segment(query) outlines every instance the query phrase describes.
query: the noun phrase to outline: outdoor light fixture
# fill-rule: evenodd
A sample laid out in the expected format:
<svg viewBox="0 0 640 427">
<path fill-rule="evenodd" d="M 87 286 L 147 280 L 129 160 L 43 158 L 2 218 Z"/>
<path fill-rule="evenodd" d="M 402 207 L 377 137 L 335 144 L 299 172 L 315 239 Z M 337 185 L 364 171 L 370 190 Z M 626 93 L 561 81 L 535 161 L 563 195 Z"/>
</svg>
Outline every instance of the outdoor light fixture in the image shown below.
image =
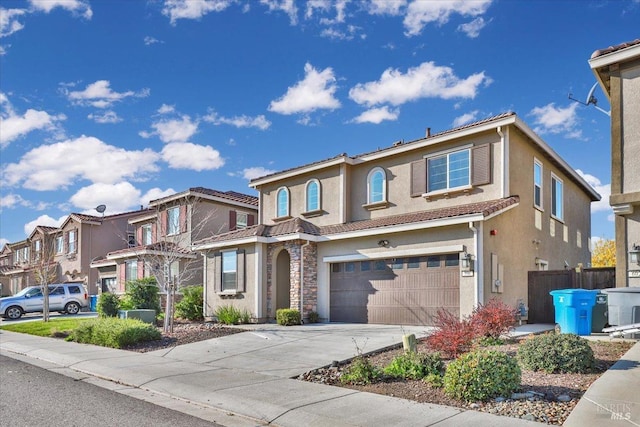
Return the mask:
<svg viewBox="0 0 640 427">
<path fill-rule="evenodd" d="M 631 249 L 628 253 L 629 253 L 630 262 L 633 263 L 640 265 L 640 246 L 634 243 Z"/>
<path fill-rule="evenodd" d="M 460 257 L 460 263 L 461 271 L 466 272 L 472 272 L 473 270 L 473 255 L 470 254 L 466 252 Z"/>
<path fill-rule="evenodd" d="M 378 246 L 381 247 L 388 247 L 389 245 L 389 241 L 385 239 L 378 241 Z"/>
</svg>

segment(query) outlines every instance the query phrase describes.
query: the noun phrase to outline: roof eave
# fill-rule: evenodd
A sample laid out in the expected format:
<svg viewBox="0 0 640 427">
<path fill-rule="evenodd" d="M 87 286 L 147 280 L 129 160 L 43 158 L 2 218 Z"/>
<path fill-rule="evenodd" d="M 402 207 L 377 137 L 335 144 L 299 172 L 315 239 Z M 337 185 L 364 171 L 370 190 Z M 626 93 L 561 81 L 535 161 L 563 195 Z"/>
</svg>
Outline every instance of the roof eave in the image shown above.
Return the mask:
<svg viewBox="0 0 640 427">
<path fill-rule="evenodd" d="M 354 160 L 346 156 L 343 156 L 338 158 L 334 158 L 326 161 L 296 168 L 284 172 L 278 173 L 261 178 L 257 178 L 249 183 L 249 187 L 256 189 L 259 186 L 273 182 L 278 181 L 302 174 L 345 163 L 352 164 Z"/>
</svg>

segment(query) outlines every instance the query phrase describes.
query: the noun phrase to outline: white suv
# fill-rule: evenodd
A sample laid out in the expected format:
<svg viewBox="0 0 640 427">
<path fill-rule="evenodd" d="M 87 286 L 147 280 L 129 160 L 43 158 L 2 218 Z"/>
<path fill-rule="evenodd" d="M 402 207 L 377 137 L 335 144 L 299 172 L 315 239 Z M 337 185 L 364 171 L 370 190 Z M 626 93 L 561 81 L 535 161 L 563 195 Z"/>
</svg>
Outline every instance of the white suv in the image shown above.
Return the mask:
<svg viewBox="0 0 640 427">
<path fill-rule="evenodd" d="M 51 312 L 56 311 L 72 314 L 76 314 L 83 308 L 88 307 L 88 297 L 87 292 L 82 284 L 74 283 L 66 283 L 64 284 L 54 284 L 48 285 L 49 293 L 49 309 Z M 44 299 L 41 286 L 32 286 L 24 289 L 12 296 L 8 297 L 0 298 L 0 316 L 14 320 L 20 318 L 24 313 L 39 312 L 43 312 Z"/>
</svg>

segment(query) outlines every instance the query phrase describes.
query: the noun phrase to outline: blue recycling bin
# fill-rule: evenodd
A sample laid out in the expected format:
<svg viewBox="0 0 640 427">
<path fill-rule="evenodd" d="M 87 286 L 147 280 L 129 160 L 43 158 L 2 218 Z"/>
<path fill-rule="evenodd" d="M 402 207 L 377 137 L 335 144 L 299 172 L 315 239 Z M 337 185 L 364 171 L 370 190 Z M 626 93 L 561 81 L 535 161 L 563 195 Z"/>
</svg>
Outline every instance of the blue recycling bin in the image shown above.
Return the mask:
<svg viewBox="0 0 640 427">
<path fill-rule="evenodd" d="M 97 307 L 98 295 L 90 295 L 89 298 L 89 311 L 94 312 L 98 311 L 97 310 Z"/>
<path fill-rule="evenodd" d="M 592 311 L 596 301 L 596 296 L 599 290 L 573 289 L 552 290 L 550 294 L 553 298 L 555 313 L 555 321 L 560 327 L 561 333 L 571 333 L 579 335 L 590 335 L 592 327 Z"/>
</svg>

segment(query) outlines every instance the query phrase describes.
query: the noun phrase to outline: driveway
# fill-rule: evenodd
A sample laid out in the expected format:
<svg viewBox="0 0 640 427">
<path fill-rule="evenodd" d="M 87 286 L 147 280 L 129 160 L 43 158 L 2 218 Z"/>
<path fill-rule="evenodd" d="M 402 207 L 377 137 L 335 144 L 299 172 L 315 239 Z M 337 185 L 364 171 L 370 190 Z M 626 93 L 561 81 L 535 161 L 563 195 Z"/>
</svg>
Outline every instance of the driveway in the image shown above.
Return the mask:
<svg viewBox="0 0 640 427">
<path fill-rule="evenodd" d="M 347 360 L 361 353 L 368 353 L 401 343 L 403 335 L 412 333 L 419 337 L 426 336 L 431 328 L 426 326 L 405 326 L 358 324 L 328 323 L 284 327 L 273 324 L 245 325 L 239 326 L 247 332 L 179 346 L 172 349 L 157 350 L 148 354 L 175 360 L 198 363 L 216 367 L 241 370 L 284 378 L 292 378 L 313 369 L 329 365 L 333 362 Z"/>
</svg>

